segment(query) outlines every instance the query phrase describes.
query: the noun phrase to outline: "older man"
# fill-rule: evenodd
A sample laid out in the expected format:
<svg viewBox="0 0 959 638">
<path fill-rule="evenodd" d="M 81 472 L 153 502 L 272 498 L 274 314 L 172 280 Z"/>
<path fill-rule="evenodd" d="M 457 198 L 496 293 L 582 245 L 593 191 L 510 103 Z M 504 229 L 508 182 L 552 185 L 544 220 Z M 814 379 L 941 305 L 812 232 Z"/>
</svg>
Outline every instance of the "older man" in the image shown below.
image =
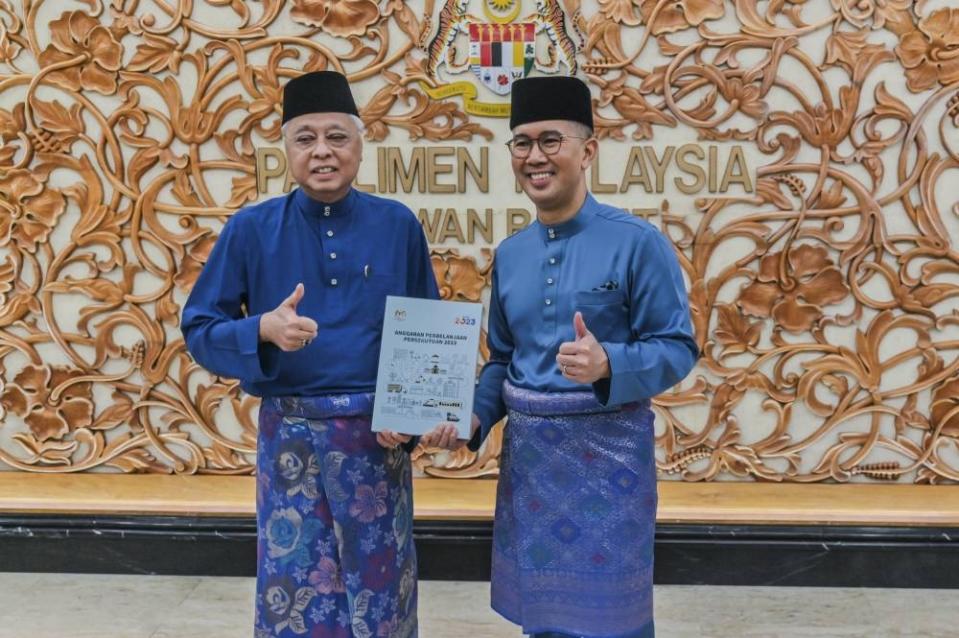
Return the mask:
<svg viewBox="0 0 959 638">
<path fill-rule="evenodd" d="M 667 239 L 651 225 L 620 210 L 597 202 L 587 190 L 585 172 L 597 154 L 589 89 L 579 80 L 567 77 L 538 77 L 519 81 L 513 85 L 510 150 L 514 175 L 536 208 L 537 221 L 502 243 L 497 250 L 489 315 L 488 340 L 490 359 L 482 371 L 476 397 L 474 447 L 508 411 L 495 518 L 491 604 L 497 611 L 536 637 L 570 636 L 632 638 L 652 638 L 652 569 L 655 511 L 657 502 L 653 418 L 648 400 L 680 381 L 692 368 L 699 353 L 692 334 L 687 297 L 678 262 Z M 424 439 L 424 444 L 448 443 L 446 426 Z"/>
<path fill-rule="evenodd" d="M 352 189 L 362 156 L 362 125 L 345 76 L 334 72 L 315 72 L 293 79 L 285 86 L 282 121 L 288 164 L 299 189 L 237 212 L 225 226 L 184 309 L 183 328 L 187 346 L 198 362 L 215 374 L 239 379 L 245 392 L 263 397 L 259 418 L 257 515 L 259 531 L 255 636 L 383 636 L 405 638 L 416 635 L 416 562 L 412 537 L 411 469 L 407 451 L 399 448 L 409 437 L 371 432 L 370 417 L 386 295 L 439 298 L 422 227 L 406 206 Z"/>
</svg>

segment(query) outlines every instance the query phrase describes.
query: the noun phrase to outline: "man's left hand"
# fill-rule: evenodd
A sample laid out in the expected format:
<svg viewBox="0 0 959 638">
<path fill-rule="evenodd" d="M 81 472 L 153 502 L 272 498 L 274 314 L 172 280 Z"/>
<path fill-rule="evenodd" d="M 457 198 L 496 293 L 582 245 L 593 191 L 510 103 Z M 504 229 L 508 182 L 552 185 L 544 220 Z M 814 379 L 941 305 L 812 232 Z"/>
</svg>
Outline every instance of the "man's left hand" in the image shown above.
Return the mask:
<svg viewBox="0 0 959 638">
<path fill-rule="evenodd" d="M 376 432 L 376 440 L 382 447 L 395 449 L 410 441 L 412 437 L 408 435 L 399 434 L 389 430 L 385 430 Z"/>
<path fill-rule="evenodd" d="M 561 344 L 556 359 L 562 373 L 565 378 L 580 384 L 591 384 L 600 379 L 610 377 L 610 370 L 608 357 L 604 349 L 594 336 L 587 328 L 580 312 L 576 312 L 573 321 L 576 338 L 575 342 L 565 342 Z"/>
<path fill-rule="evenodd" d="M 437 447 L 453 451 L 460 449 L 468 443 L 469 439 L 458 439 L 458 430 L 456 424 L 449 422 L 441 422 L 433 430 L 421 436 L 420 442 L 426 447 Z M 471 414 L 471 423 L 470 438 L 480 426 L 479 416 Z"/>
</svg>

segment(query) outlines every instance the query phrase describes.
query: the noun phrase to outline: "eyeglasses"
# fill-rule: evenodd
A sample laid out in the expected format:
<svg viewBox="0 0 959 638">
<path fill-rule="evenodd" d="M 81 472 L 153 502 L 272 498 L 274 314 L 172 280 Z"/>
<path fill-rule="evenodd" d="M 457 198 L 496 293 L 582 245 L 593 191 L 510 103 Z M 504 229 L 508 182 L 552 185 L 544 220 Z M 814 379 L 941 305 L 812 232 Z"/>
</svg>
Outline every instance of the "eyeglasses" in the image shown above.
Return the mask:
<svg viewBox="0 0 959 638">
<path fill-rule="evenodd" d="M 559 152 L 564 141 L 568 139 L 578 139 L 585 140 L 590 138 L 562 134 L 557 132 L 547 132 L 536 138 L 531 138 L 524 136 L 519 136 L 505 143 L 506 144 L 512 156 L 518 159 L 524 159 L 529 156 L 535 143 L 544 155 L 553 155 Z"/>
</svg>

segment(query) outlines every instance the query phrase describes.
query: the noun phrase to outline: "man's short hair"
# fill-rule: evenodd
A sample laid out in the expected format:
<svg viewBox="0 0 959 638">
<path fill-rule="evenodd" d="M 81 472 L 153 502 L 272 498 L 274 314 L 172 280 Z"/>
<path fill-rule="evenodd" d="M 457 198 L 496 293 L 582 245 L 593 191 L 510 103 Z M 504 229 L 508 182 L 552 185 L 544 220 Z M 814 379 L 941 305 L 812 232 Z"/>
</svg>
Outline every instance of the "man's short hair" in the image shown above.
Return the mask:
<svg viewBox="0 0 959 638">
<path fill-rule="evenodd" d="M 359 135 L 363 136 L 366 132 L 365 124 L 363 122 L 361 118 L 355 115 L 349 114 L 349 118 L 353 121 Z"/>
<path fill-rule="evenodd" d="M 586 139 L 593 137 L 593 130 L 588 126 L 580 122 L 569 120 L 565 120 L 570 127 L 571 131 L 571 135 Z M 515 130 L 510 131 L 515 135 L 516 131 Z"/>
<path fill-rule="evenodd" d="M 366 131 L 365 125 L 360 117 L 350 114 L 344 114 L 350 119 L 357 131 L 357 132 L 361 137 L 365 135 Z M 289 121 L 281 125 L 281 133 L 285 136 L 289 127 L 290 122 Z"/>
<path fill-rule="evenodd" d="M 593 130 L 586 125 L 580 122 L 571 122 L 573 132 L 576 136 L 588 139 L 589 138 L 593 137 Z"/>
</svg>

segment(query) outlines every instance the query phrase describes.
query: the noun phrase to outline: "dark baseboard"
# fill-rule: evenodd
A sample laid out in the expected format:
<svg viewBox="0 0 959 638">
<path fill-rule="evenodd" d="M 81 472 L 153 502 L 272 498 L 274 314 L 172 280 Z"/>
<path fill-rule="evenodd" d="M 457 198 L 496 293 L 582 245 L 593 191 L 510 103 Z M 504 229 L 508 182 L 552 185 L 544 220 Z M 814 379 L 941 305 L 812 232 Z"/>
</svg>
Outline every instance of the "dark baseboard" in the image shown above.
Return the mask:
<svg viewBox="0 0 959 638">
<path fill-rule="evenodd" d="M 657 584 L 686 584 L 764 586 L 921 588 L 959 588 L 959 529 L 844 526 L 691 525 L 671 525 L 657 528 L 655 555 L 655 579 Z"/>
<path fill-rule="evenodd" d="M 840 526 L 698 525 L 659 525 L 656 537 L 656 583 L 663 584 L 751 585 L 940 588 L 959 588 L 959 529 Z M 108 517 L 20 516 L 0 516 L 0 571 L 241 576 L 254 576 L 256 533 L 253 519 L 113 516 Z M 492 523 L 418 521 L 414 527 L 421 578 L 432 580 L 489 580 Z"/>
<path fill-rule="evenodd" d="M 187 575 L 246 576 L 255 574 L 256 538 L 255 520 L 249 518 L 164 517 L 150 516 L 0 516 L 0 571 Z"/>
</svg>

